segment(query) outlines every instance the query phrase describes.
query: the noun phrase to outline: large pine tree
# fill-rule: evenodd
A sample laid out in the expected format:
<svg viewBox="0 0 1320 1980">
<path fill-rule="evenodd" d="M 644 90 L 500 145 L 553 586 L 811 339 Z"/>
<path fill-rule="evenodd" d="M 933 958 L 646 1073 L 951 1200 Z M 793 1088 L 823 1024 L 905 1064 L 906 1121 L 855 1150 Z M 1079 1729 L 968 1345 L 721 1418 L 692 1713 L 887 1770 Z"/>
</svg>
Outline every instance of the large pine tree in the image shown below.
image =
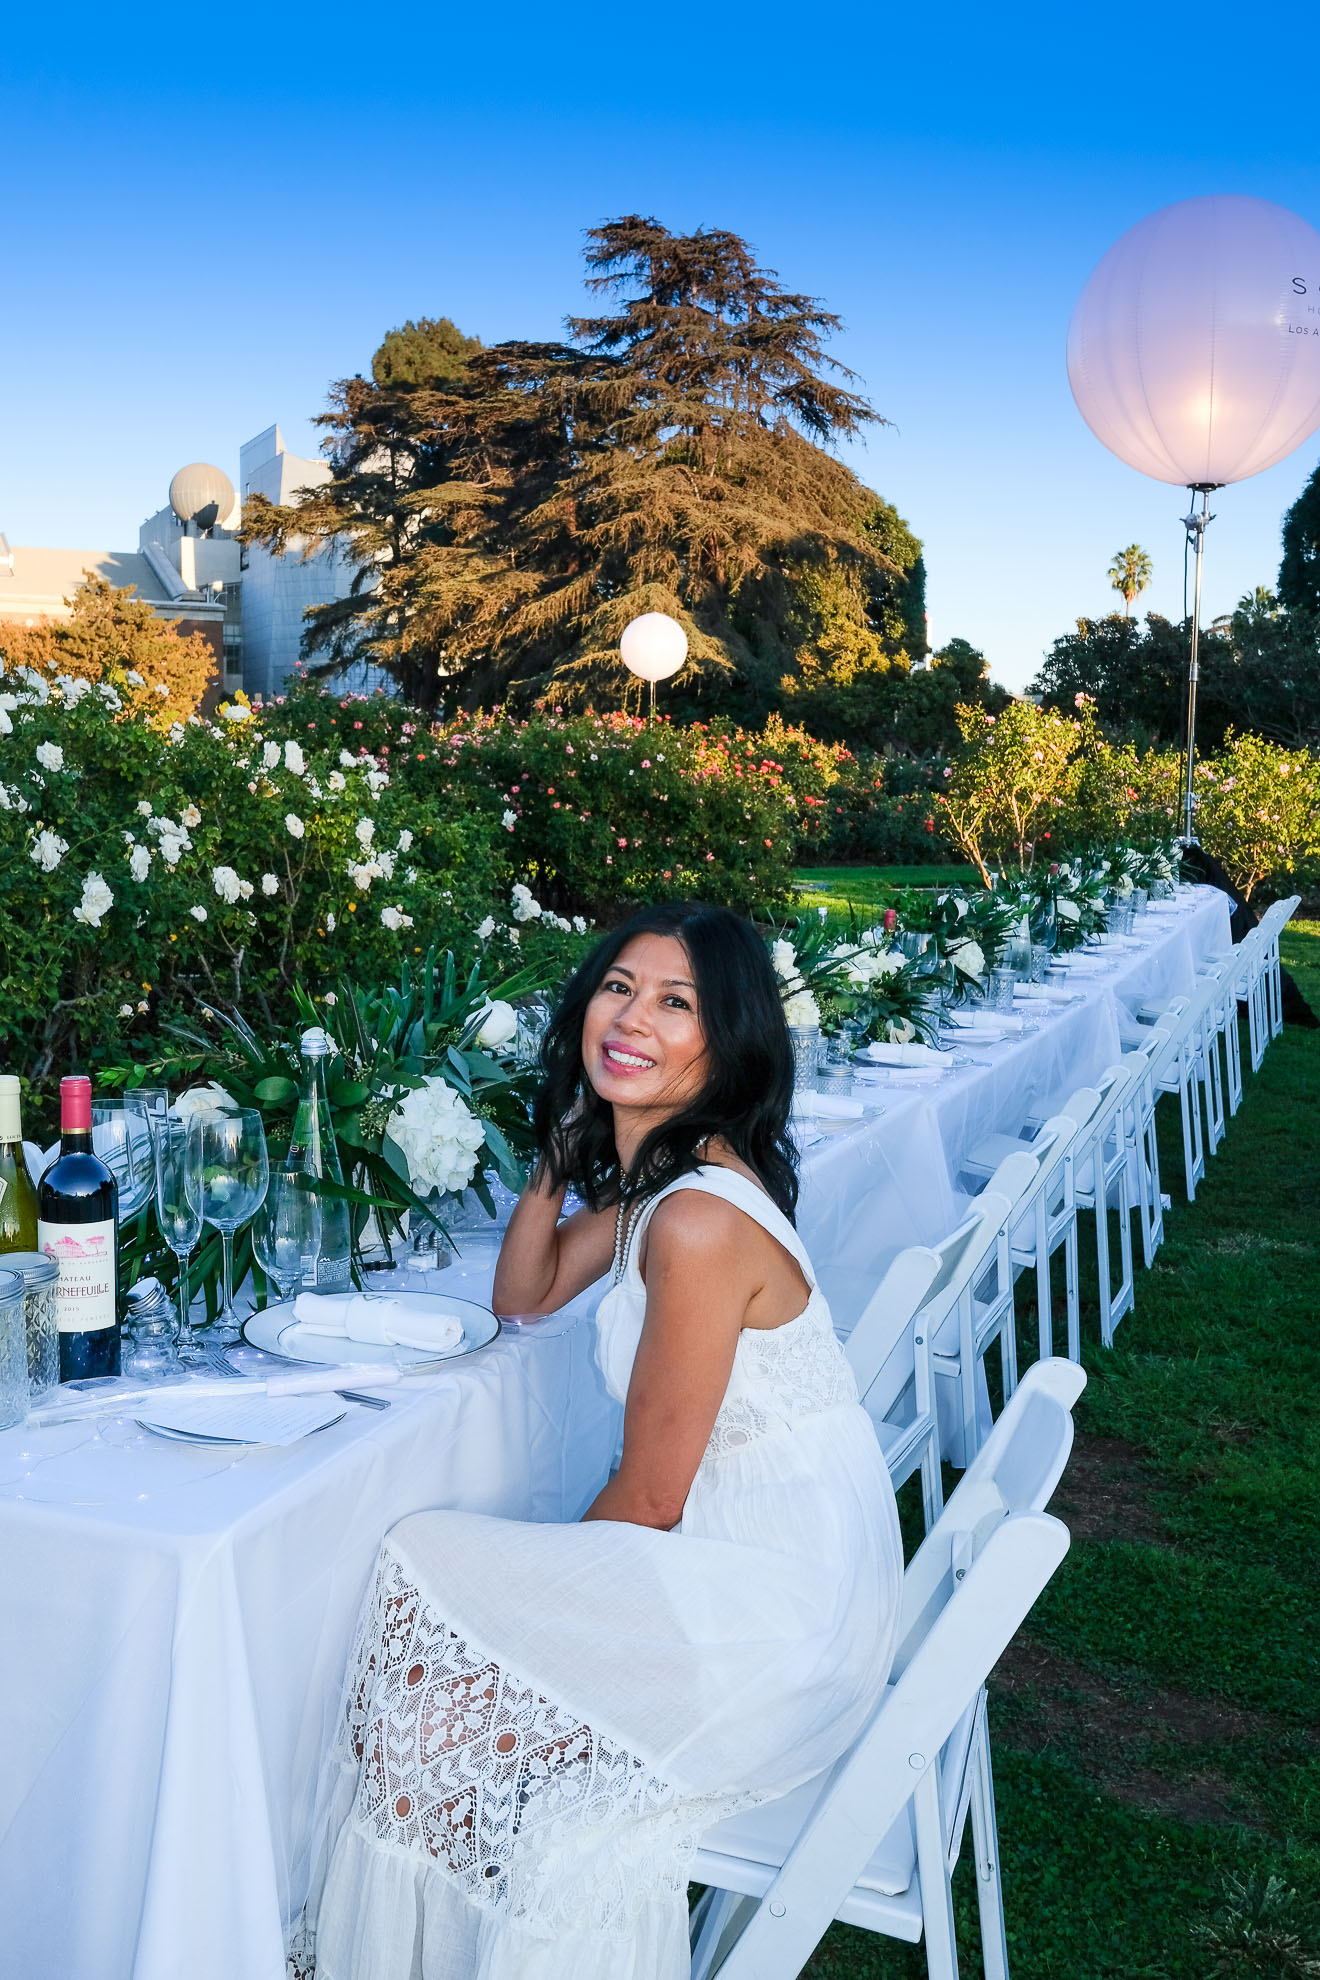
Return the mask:
<svg viewBox="0 0 1320 1980">
<path fill-rule="evenodd" d="M 570 319 L 566 342 L 481 345 L 444 324 L 410 324 L 384 341 L 369 379 L 342 381 L 324 418 L 334 479 L 286 510 L 249 502 L 246 534 L 281 551 L 334 536 L 348 543 L 360 569 L 356 593 L 310 615 L 308 656 L 334 666 L 365 656 L 387 666 L 424 705 L 618 696 L 625 682 L 617 644 L 626 622 L 642 610 L 667 610 L 687 626 L 692 658 L 681 693 L 755 717 L 778 698 L 778 683 L 843 624 L 918 652 L 924 639 L 920 545 L 900 519 L 835 456 L 834 443 L 881 421 L 823 346 L 839 323 L 816 299 L 786 290 L 736 235 L 715 229 L 677 237 L 653 220 L 627 216 L 588 232 L 587 285 L 605 313 Z"/>
</svg>

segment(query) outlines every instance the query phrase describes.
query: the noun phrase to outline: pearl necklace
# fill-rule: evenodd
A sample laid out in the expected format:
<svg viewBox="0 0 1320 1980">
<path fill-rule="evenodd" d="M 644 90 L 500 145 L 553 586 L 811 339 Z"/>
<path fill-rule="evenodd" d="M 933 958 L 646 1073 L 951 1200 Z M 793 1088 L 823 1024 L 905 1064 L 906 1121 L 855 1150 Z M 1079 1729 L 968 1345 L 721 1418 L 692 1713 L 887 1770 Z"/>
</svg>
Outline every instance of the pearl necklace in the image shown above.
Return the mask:
<svg viewBox="0 0 1320 1980">
<path fill-rule="evenodd" d="M 637 1214 L 642 1206 L 637 1200 L 629 1201 L 621 1196 L 617 1211 L 611 1285 L 618 1285 L 625 1275 L 637 1222 Z"/>
</svg>

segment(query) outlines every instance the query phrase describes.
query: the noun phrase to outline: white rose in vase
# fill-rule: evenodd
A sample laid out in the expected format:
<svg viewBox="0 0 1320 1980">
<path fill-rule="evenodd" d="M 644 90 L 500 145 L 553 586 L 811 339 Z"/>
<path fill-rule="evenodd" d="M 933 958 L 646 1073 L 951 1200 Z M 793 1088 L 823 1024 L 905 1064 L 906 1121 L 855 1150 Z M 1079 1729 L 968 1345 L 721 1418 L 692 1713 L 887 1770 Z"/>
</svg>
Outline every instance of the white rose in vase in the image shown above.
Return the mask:
<svg viewBox="0 0 1320 1980">
<path fill-rule="evenodd" d="M 512 1005 L 502 999 L 486 1003 L 482 1016 L 483 1020 L 476 1034 L 476 1043 L 486 1050 L 497 1050 L 512 1040 L 517 1031 L 517 1015 Z"/>
</svg>

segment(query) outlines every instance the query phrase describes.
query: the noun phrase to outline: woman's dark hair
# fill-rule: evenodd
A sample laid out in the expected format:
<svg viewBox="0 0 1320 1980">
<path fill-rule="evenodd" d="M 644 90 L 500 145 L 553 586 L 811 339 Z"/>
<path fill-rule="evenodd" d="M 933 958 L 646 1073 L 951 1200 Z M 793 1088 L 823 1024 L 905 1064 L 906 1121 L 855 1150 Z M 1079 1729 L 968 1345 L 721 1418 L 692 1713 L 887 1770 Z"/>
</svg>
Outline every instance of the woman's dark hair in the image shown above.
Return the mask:
<svg viewBox="0 0 1320 1980">
<path fill-rule="evenodd" d="M 792 1219 L 798 1194 L 796 1151 L 788 1132 L 794 1081 L 793 1056 L 779 988 L 765 943 L 747 920 L 726 908 L 699 903 L 651 906 L 638 911 L 597 945 L 568 983 L 542 1045 L 543 1081 L 533 1106 L 533 1124 L 553 1184 L 568 1183 L 593 1210 L 626 1196 L 648 1195 L 698 1167 L 698 1150 L 717 1136 L 759 1177 L 774 1202 Z M 630 1174 L 622 1177 L 614 1136 L 612 1107 L 598 1096 L 583 1071 L 582 1038 L 586 1009 L 628 942 L 645 933 L 676 938 L 686 950 L 695 980 L 699 1015 L 708 1053 L 707 1077 L 701 1089 L 645 1137 Z"/>
</svg>

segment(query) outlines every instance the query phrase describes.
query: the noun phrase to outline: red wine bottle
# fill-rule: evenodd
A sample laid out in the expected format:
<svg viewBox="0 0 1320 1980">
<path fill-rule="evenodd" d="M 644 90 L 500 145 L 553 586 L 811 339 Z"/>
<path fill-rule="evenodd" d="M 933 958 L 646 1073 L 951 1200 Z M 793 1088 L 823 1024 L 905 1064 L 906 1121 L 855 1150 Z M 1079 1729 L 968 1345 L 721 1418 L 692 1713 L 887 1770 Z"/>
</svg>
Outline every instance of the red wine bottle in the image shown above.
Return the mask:
<svg viewBox="0 0 1320 1980">
<path fill-rule="evenodd" d="M 61 1080 L 61 1152 L 39 1182 L 38 1248 L 57 1262 L 56 1308 L 59 1337 L 61 1382 L 120 1373 L 120 1330 L 117 1275 L 118 1193 L 110 1169 L 93 1153 L 90 1079 L 76 1075 Z"/>
</svg>

